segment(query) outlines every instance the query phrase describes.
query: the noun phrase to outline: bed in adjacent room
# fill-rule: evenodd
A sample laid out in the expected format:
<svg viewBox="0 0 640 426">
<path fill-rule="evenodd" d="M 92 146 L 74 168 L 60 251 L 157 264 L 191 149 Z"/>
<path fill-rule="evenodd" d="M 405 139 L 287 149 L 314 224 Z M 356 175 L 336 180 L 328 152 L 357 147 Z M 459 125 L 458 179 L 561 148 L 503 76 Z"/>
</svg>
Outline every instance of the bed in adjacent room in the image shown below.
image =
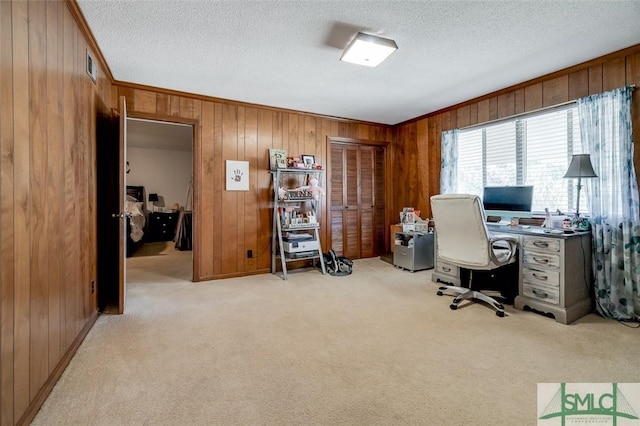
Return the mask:
<svg viewBox="0 0 640 426">
<path fill-rule="evenodd" d="M 146 220 L 144 186 L 127 186 L 127 192 L 125 202 L 125 210 L 127 221 L 126 240 L 126 249 L 127 257 L 130 257 L 141 244 L 142 246 Z"/>
</svg>

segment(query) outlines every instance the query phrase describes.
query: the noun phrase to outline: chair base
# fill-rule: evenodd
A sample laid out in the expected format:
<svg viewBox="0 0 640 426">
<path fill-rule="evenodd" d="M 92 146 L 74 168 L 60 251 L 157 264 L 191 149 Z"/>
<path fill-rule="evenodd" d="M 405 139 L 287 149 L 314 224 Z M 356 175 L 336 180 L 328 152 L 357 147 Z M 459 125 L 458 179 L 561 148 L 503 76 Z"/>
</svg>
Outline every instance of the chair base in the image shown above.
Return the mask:
<svg viewBox="0 0 640 426">
<path fill-rule="evenodd" d="M 458 308 L 458 304 L 463 300 L 472 299 L 480 300 L 485 302 L 491 306 L 496 310 L 496 315 L 503 318 L 505 314 L 504 306 L 493 298 L 479 291 L 472 290 L 468 288 L 455 286 L 441 286 L 436 294 L 441 297 L 445 291 L 450 290 L 458 294 L 453 300 L 450 309 L 455 310 Z"/>
</svg>

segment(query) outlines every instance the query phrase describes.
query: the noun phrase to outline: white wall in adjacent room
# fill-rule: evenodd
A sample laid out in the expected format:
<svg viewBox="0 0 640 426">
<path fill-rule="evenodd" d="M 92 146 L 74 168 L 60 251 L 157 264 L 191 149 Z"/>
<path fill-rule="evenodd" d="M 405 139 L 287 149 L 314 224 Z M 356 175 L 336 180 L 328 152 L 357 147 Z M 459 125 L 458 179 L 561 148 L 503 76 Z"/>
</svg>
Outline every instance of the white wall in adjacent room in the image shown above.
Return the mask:
<svg viewBox="0 0 640 426">
<path fill-rule="evenodd" d="M 172 208 L 173 204 L 177 203 L 181 206 L 185 206 L 188 186 L 192 176 L 192 151 L 179 151 L 162 149 L 127 147 L 127 159 L 130 171 L 127 175 L 127 185 L 140 185 L 145 187 L 147 210 L 153 212 L 153 205 L 148 200 L 148 195 L 156 192 L 161 200 L 155 205 L 157 210 L 163 209 L 168 210 Z M 193 196 L 191 193 L 191 201 Z"/>
</svg>

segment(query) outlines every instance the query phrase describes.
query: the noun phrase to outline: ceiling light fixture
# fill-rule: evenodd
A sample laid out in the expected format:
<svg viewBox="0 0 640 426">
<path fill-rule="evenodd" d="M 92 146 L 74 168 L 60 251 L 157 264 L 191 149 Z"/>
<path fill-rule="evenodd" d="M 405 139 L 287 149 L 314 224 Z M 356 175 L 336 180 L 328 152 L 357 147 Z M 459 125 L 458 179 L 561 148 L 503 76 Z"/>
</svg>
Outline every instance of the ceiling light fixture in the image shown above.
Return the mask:
<svg viewBox="0 0 640 426">
<path fill-rule="evenodd" d="M 397 49 L 398 47 L 394 40 L 384 38 L 359 32 L 345 49 L 340 59 L 347 62 L 372 67 L 376 67 Z"/>
</svg>

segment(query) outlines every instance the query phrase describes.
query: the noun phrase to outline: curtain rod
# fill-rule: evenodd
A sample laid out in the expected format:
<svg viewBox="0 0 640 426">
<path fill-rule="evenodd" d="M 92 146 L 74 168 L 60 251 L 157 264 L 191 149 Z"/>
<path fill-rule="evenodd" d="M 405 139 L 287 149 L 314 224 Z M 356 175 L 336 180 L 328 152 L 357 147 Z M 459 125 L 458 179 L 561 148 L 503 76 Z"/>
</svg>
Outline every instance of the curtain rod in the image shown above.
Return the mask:
<svg viewBox="0 0 640 426">
<path fill-rule="evenodd" d="M 518 117 L 529 115 L 534 115 L 538 113 L 545 112 L 555 109 L 559 109 L 571 104 L 575 104 L 577 102 L 577 98 L 573 100 L 567 101 L 562 103 L 551 106 L 541 108 L 534 110 L 516 114 L 506 117 L 487 121 L 480 123 L 458 128 L 458 130 L 467 130 L 472 129 L 478 127 L 483 127 L 492 124 L 494 124 L 505 121 L 510 121 Z M 635 90 L 636 86 L 635 83 L 627 86 Z"/>
</svg>

